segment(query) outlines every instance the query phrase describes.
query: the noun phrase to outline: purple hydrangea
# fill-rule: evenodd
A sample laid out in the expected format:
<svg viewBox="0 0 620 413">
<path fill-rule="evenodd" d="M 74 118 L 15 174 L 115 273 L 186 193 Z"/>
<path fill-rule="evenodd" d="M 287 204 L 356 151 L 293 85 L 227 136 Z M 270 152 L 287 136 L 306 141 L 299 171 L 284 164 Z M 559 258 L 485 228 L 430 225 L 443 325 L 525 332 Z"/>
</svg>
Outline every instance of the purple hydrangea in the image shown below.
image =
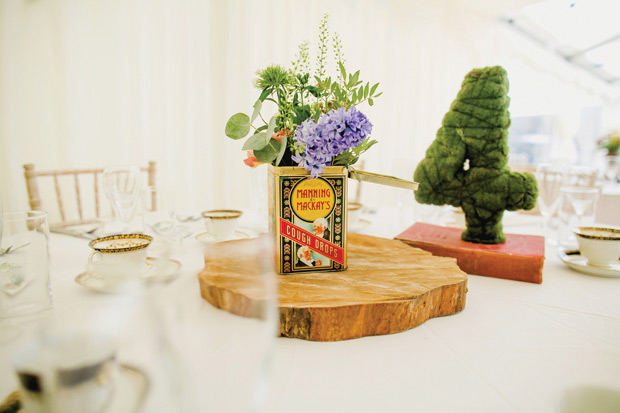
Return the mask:
<svg viewBox="0 0 620 413">
<path fill-rule="evenodd" d="M 323 172 L 323 168 L 330 165 L 333 158 L 349 149 L 355 148 L 365 139 L 369 136 L 372 130 L 372 125 L 365 115 L 354 107 L 347 110 L 342 107 L 321 115 L 317 123 L 314 119 L 309 119 L 303 122 L 296 130 L 294 137 L 302 153 L 298 152 L 292 156 L 292 160 L 311 173 L 311 177 L 315 178 Z"/>
</svg>

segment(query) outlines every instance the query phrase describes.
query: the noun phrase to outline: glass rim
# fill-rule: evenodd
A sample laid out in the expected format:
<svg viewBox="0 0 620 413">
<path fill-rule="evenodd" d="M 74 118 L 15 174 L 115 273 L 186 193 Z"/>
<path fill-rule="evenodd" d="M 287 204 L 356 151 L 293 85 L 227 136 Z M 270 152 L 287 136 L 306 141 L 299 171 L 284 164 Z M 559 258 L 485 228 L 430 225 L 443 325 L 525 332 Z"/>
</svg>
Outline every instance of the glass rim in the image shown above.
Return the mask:
<svg viewBox="0 0 620 413">
<path fill-rule="evenodd" d="M 48 216 L 48 213 L 44 211 L 32 210 L 30 211 L 22 211 L 4 212 L 1 214 L 3 222 L 10 222 L 23 221 L 33 219 L 38 219 L 43 218 Z"/>
</svg>

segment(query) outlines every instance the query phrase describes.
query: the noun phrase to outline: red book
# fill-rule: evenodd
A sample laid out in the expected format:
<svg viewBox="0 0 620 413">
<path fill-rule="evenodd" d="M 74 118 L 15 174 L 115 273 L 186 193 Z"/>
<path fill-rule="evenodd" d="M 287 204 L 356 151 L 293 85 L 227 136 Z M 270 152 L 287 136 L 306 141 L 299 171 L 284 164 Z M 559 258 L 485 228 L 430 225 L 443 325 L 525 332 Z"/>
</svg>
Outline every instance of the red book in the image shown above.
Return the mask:
<svg viewBox="0 0 620 413">
<path fill-rule="evenodd" d="M 416 223 L 395 238 L 410 245 L 430 252 L 435 255 L 456 258 L 458 265 L 465 273 L 542 284 L 542 271 L 544 260 L 544 237 L 528 235 L 506 234 L 506 242 L 501 244 L 479 244 L 462 241 L 461 234 L 464 229 L 438 226 L 422 223 Z"/>
</svg>

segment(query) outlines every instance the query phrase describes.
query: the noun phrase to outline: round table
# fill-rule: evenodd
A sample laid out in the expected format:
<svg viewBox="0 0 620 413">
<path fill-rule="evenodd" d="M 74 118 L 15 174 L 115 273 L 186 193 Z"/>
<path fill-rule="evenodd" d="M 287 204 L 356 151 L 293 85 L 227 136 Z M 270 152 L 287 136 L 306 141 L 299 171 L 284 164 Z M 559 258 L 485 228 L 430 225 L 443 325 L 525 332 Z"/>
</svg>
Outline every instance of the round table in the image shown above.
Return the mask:
<svg viewBox="0 0 620 413">
<path fill-rule="evenodd" d="M 314 342 L 283 338 L 276 338 L 269 387 L 263 410 L 269 412 L 390 412 L 413 411 L 427 412 L 458 411 L 487 412 L 522 411 L 526 412 L 595 411 L 595 406 L 620 406 L 620 279 L 594 277 L 572 271 L 558 259 L 554 250 L 548 247 L 541 285 L 470 275 L 465 310 L 455 315 L 433 319 L 414 329 L 395 334 L 337 342 Z M 217 333 L 208 338 L 209 365 L 201 365 L 194 353 L 175 353 L 175 339 L 192 341 L 191 335 L 162 340 L 168 326 L 187 321 L 203 327 L 184 333 L 198 336 L 221 331 L 234 335 L 245 328 L 238 317 L 213 308 L 200 295 L 196 274 L 203 268 L 202 243 L 189 238 L 171 254 L 183 264 L 178 278 L 169 283 L 153 287 L 146 293 L 123 296 L 95 293 L 75 283 L 74 277 L 83 270 L 90 251 L 86 240 L 53 233 L 50 237 L 51 271 L 55 319 L 60 323 L 97 326 L 120 334 L 119 360 L 138 366 L 152 378 L 144 410 L 159 413 L 178 405 L 170 395 L 179 363 L 197 365 L 204 374 L 185 389 L 191 392 L 204 391 L 219 396 L 214 411 L 236 411 L 235 392 L 227 393 L 244 374 L 244 361 L 229 365 L 229 359 L 246 353 L 255 343 L 245 341 L 244 335 L 234 336 L 244 344 L 235 349 Z M 407 227 L 407 216 L 396 219 L 397 210 L 387 208 L 363 217 L 372 223 L 362 229 L 362 233 L 392 238 Z M 539 217 L 515 214 L 505 217 L 505 233 L 538 233 L 540 229 Z M 0 397 L 4 397 L 17 386 L 7 361 L 8 355 L 28 335 L 24 332 L 20 338 L 3 346 L 3 372 L 0 382 Z"/>
</svg>

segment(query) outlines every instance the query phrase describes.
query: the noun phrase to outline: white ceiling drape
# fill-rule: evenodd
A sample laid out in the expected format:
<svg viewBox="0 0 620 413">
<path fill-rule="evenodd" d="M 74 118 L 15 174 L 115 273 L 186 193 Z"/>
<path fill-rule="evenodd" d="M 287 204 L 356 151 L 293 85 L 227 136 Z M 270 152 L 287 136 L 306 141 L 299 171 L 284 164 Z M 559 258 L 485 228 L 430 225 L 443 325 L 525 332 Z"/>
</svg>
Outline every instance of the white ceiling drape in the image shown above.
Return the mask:
<svg viewBox="0 0 620 413">
<path fill-rule="evenodd" d="M 148 160 L 158 161 L 158 181 L 175 185 L 181 202 L 190 210 L 198 211 L 213 207 L 251 207 L 262 203 L 264 167 L 252 170 L 243 164 L 242 142 L 231 141 L 223 133 L 227 118 L 238 111 L 249 112 L 259 93 L 251 86 L 255 71 L 273 63 L 289 65 L 303 39 L 316 46 L 319 22 L 323 13 L 329 13 L 331 30 L 340 33 L 349 70 L 361 69 L 361 79 L 380 83 L 383 94 L 372 108 L 361 107 L 374 125 L 373 136 L 380 141 L 365 157 L 367 170 L 409 177 L 434 136 L 466 73 L 474 67 L 502 64 L 508 69 L 518 61 L 523 65 L 520 47 L 505 39 L 505 27 L 497 22 L 498 8 L 490 9 L 473 1 L 440 1 L 354 0 L 332 1 L 249 0 L 206 1 L 196 0 L 6 0 L 0 3 L 0 180 L 6 210 L 28 208 L 21 165 L 32 162 L 40 169 L 100 166 L 131 163 L 145 165 Z M 366 186 L 363 199 L 368 204 L 395 202 L 397 190 Z M 535 91 L 517 93 L 520 99 L 540 101 Z M 526 101 L 513 101 L 513 105 L 526 106 Z M 528 2 L 506 2 L 511 7 Z"/>
</svg>

